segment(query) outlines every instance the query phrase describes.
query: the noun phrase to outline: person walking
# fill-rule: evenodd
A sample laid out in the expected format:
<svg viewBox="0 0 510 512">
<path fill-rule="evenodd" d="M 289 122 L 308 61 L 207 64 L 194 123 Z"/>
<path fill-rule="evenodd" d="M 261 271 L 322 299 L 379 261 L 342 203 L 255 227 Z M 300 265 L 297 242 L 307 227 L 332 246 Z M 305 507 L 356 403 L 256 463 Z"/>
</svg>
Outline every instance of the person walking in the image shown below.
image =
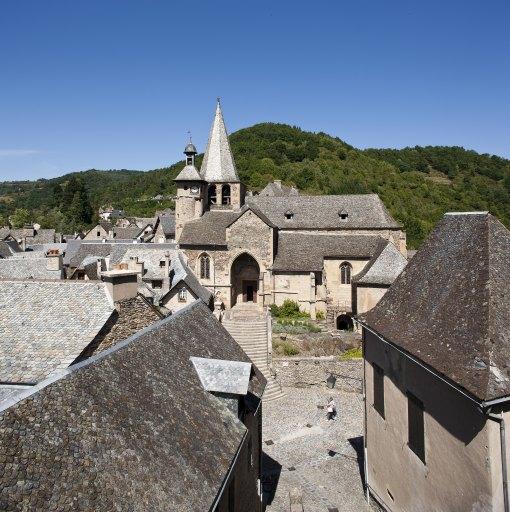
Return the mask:
<svg viewBox="0 0 510 512">
<path fill-rule="evenodd" d="M 328 421 L 334 419 L 336 415 L 336 406 L 334 401 L 332 397 L 330 397 L 327 406 L 327 417 Z"/>
</svg>

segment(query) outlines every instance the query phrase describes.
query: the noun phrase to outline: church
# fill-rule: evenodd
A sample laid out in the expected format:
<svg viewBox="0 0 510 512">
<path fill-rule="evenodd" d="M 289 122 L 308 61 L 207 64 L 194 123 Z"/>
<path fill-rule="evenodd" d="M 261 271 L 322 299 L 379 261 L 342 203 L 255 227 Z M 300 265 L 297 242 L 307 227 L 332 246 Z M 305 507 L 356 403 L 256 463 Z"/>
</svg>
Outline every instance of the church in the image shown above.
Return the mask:
<svg viewBox="0 0 510 512">
<path fill-rule="evenodd" d="M 314 319 L 323 316 L 338 328 L 352 329 L 352 316 L 372 309 L 406 264 L 406 237 L 401 225 L 395 221 L 376 194 L 323 196 L 306 196 L 278 181 L 270 184 L 257 196 L 247 191 L 239 179 L 219 100 L 200 171 L 195 165 L 197 150 L 191 142 L 185 147 L 186 165 L 175 179 L 177 190 L 175 213 L 176 241 L 186 256 L 188 264 L 203 285 L 214 294 L 217 305 L 225 310 L 250 306 L 261 311 L 272 304 L 281 305 L 285 299 L 293 300 Z"/>
</svg>

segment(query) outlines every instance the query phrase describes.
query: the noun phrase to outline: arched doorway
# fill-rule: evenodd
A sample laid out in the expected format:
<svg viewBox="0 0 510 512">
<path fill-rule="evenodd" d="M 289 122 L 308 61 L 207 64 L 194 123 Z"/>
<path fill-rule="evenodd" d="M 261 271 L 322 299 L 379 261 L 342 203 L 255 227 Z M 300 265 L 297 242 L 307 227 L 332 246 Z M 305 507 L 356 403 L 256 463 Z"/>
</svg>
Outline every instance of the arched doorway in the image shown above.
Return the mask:
<svg viewBox="0 0 510 512">
<path fill-rule="evenodd" d="M 231 271 L 232 301 L 232 306 L 238 303 L 256 303 L 258 290 L 260 270 L 258 263 L 251 255 L 244 253 L 236 258 L 232 264 Z"/>
<path fill-rule="evenodd" d="M 337 317 L 336 322 L 336 328 L 339 330 L 348 331 L 352 331 L 354 326 L 352 318 L 348 315 L 346 314 L 342 314 Z"/>
</svg>

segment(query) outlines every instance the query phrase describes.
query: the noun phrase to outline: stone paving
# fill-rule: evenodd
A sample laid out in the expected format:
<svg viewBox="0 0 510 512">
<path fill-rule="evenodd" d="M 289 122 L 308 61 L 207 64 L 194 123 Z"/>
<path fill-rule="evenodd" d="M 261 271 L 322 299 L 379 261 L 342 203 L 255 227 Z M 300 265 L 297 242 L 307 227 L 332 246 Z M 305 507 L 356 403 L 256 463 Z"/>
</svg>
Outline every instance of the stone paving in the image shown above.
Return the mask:
<svg viewBox="0 0 510 512">
<path fill-rule="evenodd" d="M 304 512 L 354 512 L 373 510 L 365 503 L 360 468 L 362 464 L 363 404 L 361 394 L 329 389 L 325 387 L 303 388 L 286 387 L 284 398 L 265 404 L 263 409 L 264 491 L 267 512 L 290 512 L 289 493 L 298 487 L 302 493 Z M 330 396 L 334 398 L 338 412 L 337 419 L 327 421 L 325 406 Z M 318 405 L 325 407 L 319 410 Z"/>
</svg>

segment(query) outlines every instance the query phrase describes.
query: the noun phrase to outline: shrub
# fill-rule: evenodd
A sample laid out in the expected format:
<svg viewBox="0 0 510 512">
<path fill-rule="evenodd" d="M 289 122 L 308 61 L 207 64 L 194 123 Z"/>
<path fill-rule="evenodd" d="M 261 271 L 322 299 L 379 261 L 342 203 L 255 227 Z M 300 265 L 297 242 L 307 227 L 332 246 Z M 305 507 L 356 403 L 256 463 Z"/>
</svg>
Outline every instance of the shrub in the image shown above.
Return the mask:
<svg viewBox="0 0 510 512">
<path fill-rule="evenodd" d="M 293 356 L 299 354 L 299 349 L 292 343 L 288 341 L 273 341 L 273 348 L 278 354 L 282 354 L 286 356 Z"/>
<path fill-rule="evenodd" d="M 325 318 L 324 312 L 322 311 L 318 311 L 316 314 L 316 319 L 319 320 L 324 320 Z"/>
<path fill-rule="evenodd" d="M 280 307 L 273 303 L 270 307 L 271 315 L 277 318 L 309 318 L 309 314 L 300 311 L 298 303 L 294 301 L 286 298 Z"/>
</svg>

